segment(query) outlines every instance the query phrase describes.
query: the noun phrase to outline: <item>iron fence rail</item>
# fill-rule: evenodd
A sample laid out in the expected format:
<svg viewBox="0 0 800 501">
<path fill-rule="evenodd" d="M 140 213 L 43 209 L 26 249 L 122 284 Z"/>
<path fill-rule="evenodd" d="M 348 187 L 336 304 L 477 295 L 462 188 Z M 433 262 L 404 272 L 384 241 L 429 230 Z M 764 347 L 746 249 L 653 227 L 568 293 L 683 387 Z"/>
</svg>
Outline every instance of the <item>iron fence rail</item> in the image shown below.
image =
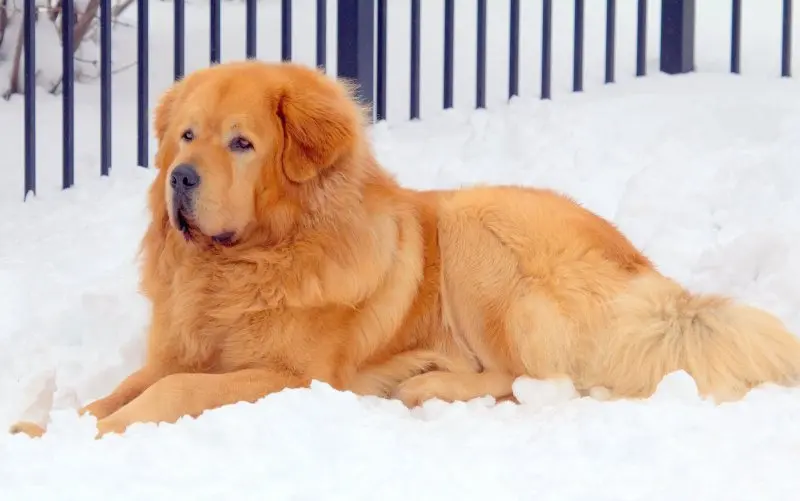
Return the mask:
<svg viewBox="0 0 800 501">
<path fill-rule="evenodd" d="M 337 75 L 358 82 L 358 97 L 373 108 L 375 121 L 387 119 L 387 0 L 337 0 Z M 672 74 L 694 71 L 695 0 L 661 0 L 660 71 Z M 25 196 L 36 191 L 36 177 L 35 22 L 36 0 L 24 0 L 23 24 L 24 50 L 24 129 L 25 137 L 24 184 Z M 74 86 L 74 24 L 62 21 L 62 57 L 63 73 L 62 96 L 62 186 L 66 189 L 74 184 L 75 131 Z M 137 164 L 145 168 L 149 165 L 149 118 L 148 1 L 139 1 L 137 8 L 137 107 L 136 120 Z M 100 52 L 101 152 L 100 175 L 109 175 L 111 168 L 112 140 L 111 103 L 111 0 L 100 0 Z M 420 63 L 422 15 L 421 0 L 410 0 L 410 90 L 409 119 L 420 118 Z M 443 0 L 444 16 L 442 107 L 453 108 L 454 94 L 455 0 Z M 486 107 L 487 61 L 487 0 L 476 0 L 477 13 L 475 108 Z M 519 95 L 520 60 L 520 0 L 504 0 L 509 3 L 508 34 L 508 98 Z M 540 99 L 550 99 L 552 90 L 553 0 L 542 0 L 541 80 Z M 584 87 L 584 0 L 574 0 L 573 91 L 580 92 Z M 185 0 L 174 0 L 173 76 L 176 81 L 185 75 Z M 615 82 L 616 46 L 616 0 L 605 0 L 605 83 Z M 222 0 L 209 0 L 209 64 L 220 63 L 222 54 Z M 646 75 L 647 0 L 638 0 L 636 12 L 636 76 Z M 781 76 L 791 76 L 792 0 L 782 0 Z M 742 23 L 741 0 L 732 0 L 730 58 L 730 72 L 740 73 Z M 325 69 L 327 64 L 327 0 L 316 0 L 316 66 Z M 257 0 L 245 0 L 245 58 L 257 58 Z M 292 0 L 281 0 L 281 60 L 292 60 Z M 73 1 L 63 1 L 62 19 L 75 19 Z"/>
</svg>

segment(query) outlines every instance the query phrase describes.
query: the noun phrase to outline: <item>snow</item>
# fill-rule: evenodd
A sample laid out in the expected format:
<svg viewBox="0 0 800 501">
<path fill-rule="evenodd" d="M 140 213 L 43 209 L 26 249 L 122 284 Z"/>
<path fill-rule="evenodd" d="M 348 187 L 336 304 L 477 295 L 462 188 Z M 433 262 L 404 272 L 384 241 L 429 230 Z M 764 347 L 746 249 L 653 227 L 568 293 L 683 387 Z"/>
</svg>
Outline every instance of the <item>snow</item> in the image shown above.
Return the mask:
<svg viewBox="0 0 800 501">
<path fill-rule="evenodd" d="M 0 500 L 315 499 L 465 499 L 617 501 L 627 500 L 788 501 L 796 499 L 800 483 L 795 467 L 800 459 L 800 389 L 765 387 L 752 391 L 743 401 L 716 406 L 699 399 L 692 379 L 682 372 L 666 377 L 653 397 L 645 401 L 603 401 L 603 395 L 577 399 L 569 381 L 518 380 L 513 389 L 523 405 L 495 404 L 489 398 L 449 405 L 435 400 L 411 411 L 396 402 L 336 392 L 323 383 L 268 396 L 255 404 L 230 405 L 172 425 L 135 424 L 125 435 L 94 440 L 93 418 L 77 418 L 75 407 L 106 394 L 142 361 L 149 305 L 136 293 L 138 241 L 147 223 L 144 194 L 154 172 L 135 167 L 134 71 L 114 74 L 114 167 L 110 178 L 99 178 L 97 83 L 78 85 L 77 185 L 60 192 L 60 101 L 43 90 L 38 96 L 40 181 L 38 196 L 22 204 L 22 100 L 0 103 L 4 159 L 0 181 L 0 429 L 22 418 L 49 423 L 49 432 L 40 440 L 0 434 Z M 676 77 L 657 74 L 658 6 L 652 4 L 648 78 L 633 79 L 632 0 L 619 0 L 618 84 L 602 86 L 602 16 L 601 2 L 587 2 L 587 91 L 569 94 L 571 41 L 569 8 L 557 6 L 554 100 L 538 101 L 538 0 L 523 11 L 524 96 L 504 105 L 504 1 L 490 9 L 490 107 L 471 112 L 471 31 L 469 13 L 459 20 L 457 109 L 440 113 L 440 56 L 425 46 L 439 41 L 436 1 L 425 2 L 423 35 L 423 120 L 407 124 L 403 2 L 391 3 L 392 54 L 389 119 L 372 130 L 379 159 L 407 185 L 423 188 L 490 182 L 520 183 L 561 189 L 615 223 L 667 273 L 695 290 L 725 293 L 777 313 L 794 332 L 800 332 L 800 168 L 800 82 L 779 78 L 779 0 L 744 5 L 743 76 L 726 75 L 729 1 L 699 1 L 698 74 Z M 170 3 L 151 2 L 151 97 L 169 84 L 171 52 Z M 205 64 L 207 12 L 195 1 L 187 6 L 188 69 Z M 225 3 L 224 58 L 240 58 L 245 38 L 233 28 L 244 9 L 238 3 Z M 302 61 L 313 62 L 313 39 L 300 38 L 301 18 L 313 18 L 313 2 L 297 0 L 295 48 Z M 115 64 L 125 66 L 134 52 L 135 33 L 116 28 Z M 261 28 L 260 50 L 267 59 L 277 54 L 275 29 Z M 260 2 L 262 21 L 276 27 L 277 1 Z"/>
</svg>

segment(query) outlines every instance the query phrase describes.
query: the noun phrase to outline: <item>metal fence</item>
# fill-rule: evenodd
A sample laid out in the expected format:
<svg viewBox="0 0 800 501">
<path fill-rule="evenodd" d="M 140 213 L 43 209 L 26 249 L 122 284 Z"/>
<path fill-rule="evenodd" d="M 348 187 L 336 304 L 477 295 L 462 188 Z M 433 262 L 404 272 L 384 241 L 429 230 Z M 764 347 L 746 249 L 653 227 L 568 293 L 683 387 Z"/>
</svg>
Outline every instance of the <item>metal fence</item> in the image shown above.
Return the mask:
<svg viewBox="0 0 800 501">
<path fill-rule="evenodd" d="M 358 81 L 360 100 L 372 105 L 375 120 L 386 119 L 387 85 L 387 0 L 337 0 L 337 75 Z M 694 68 L 695 0 L 661 0 L 660 70 L 670 74 L 691 72 Z M 24 0 L 23 28 L 24 58 L 25 196 L 36 191 L 35 54 L 35 20 L 36 0 Z M 62 88 L 63 112 L 62 186 L 65 190 L 74 184 L 74 24 L 62 22 L 63 81 Z M 108 175 L 111 167 L 111 0 L 99 0 L 100 52 L 101 152 L 100 175 Z M 144 167 L 149 166 L 148 67 L 148 1 L 138 1 L 137 43 L 138 47 L 137 81 L 138 87 L 137 118 L 137 164 Z M 420 48 L 421 0 L 410 0 L 410 101 L 409 118 L 420 118 Z M 454 28 L 455 0 L 444 0 L 444 74 L 442 90 L 442 107 L 453 107 L 454 85 Z M 486 107 L 486 58 L 487 0 L 476 0 L 477 13 L 475 108 Z M 509 2 L 509 26 L 508 97 L 519 95 L 520 56 L 520 0 L 491 0 Z M 551 99 L 553 0 L 542 0 L 541 82 L 540 99 Z M 574 0 L 573 91 L 583 91 L 584 0 Z M 616 0 L 606 0 L 605 51 L 605 83 L 613 83 L 615 78 Z M 174 0 L 174 78 L 178 80 L 184 76 L 185 39 L 184 0 Z M 647 0 L 638 0 L 636 32 L 636 76 L 646 75 Z M 209 26 L 210 30 L 209 65 L 221 62 L 221 0 L 210 0 Z M 326 65 L 327 0 L 316 0 L 316 64 L 323 69 Z M 792 0 L 782 0 L 782 77 L 791 75 L 791 22 Z M 730 72 L 739 73 L 741 36 L 741 0 L 732 0 Z M 281 56 L 283 60 L 292 60 L 292 0 L 281 0 Z M 246 58 L 257 58 L 256 43 L 258 28 L 256 21 L 257 0 L 246 0 Z M 62 4 L 62 19 L 74 19 L 73 1 L 65 0 Z"/>
</svg>

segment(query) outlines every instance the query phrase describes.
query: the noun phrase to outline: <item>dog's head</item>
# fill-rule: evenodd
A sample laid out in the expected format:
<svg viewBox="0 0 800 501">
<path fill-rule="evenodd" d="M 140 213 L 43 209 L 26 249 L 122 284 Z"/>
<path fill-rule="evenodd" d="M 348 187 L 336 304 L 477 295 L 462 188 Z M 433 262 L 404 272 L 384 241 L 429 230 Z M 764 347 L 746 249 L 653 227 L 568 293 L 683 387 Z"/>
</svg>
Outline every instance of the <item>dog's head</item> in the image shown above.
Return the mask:
<svg viewBox="0 0 800 501">
<path fill-rule="evenodd" d="M 350 88 L 314 69 L 294 64 L 249 61 L 223 64 L 194 72 L 165 92 L 155 111 L 155 132 L 159 142 L 156 163 L 159 173 L 149 195 L 154 213 L 160 210 L 165 221 L 164 231 L 180 232 L 189 241 L 229 246 L 257 238 L 275 241 L 287 236 L 298 223 L 299 218 L 322 208 L 325 202 L 325 182 L 338 174 L 352 181 L 359 176 L 357 172 L 342 172 L 359 162 L 353 159 L 363 151 L 363 110 L 351 97 Z"/>
</svg>

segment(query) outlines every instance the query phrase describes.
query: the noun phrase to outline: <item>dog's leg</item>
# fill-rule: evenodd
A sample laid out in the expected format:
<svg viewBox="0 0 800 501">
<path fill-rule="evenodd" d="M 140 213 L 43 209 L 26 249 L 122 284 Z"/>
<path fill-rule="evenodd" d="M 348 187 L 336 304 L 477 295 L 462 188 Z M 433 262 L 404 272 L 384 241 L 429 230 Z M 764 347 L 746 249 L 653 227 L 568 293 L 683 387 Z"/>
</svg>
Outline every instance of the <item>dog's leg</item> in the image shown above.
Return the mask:
<svg viewBox="0 0 800 501">
<path fill-rule="evenodd" d="M 435 397 L 448 402 L 465 401 L 484 396 L 489 395 L 497 399 L 503 399 L 512 396 L 512 385 L 515 379 L 513 375 L 501 372 L 460 373 L 433 371 L 410 378 L 399 385 L 393 395 L 409 407 L 413 407 Z"/>
<path fill-rule="evenodd" d="M 149 365 L 133 373 L 125 379 L 106 397 L 99 399 L 80 409 L 79 414 L 89 413 L 98 419 L 102 419 L 112 414 L 138 396 L 167 373 Z M 32 438 L 37 438 L 43 435 L 46 431 L 45 427 L 35 423 L 23 421 L 10 426 L 9 432 L 13 434 L 23 433 Z"/>
<path fill-rule="evenodd" d="M 196 417 L 207 410 L 242 401 L 254 402 L 267 394 L 277 392 L 285 388 L 307 386 L 309 381 L 300 377 L 266 369 L 247 369 L 225 374 L 205 374 L 183 373 L 166 376 L 158 381 L 129 403 L 107 417 L 98 421 L 98 437 L 111 432 L 122 433 L 130 424 L 148 422 L 164 422 L 173 423 L 183 416 Z"/>
<path fill-rule="evenodd" d="M 86 413 L 90 414 L 99 420 L 105 418 L 133 400 L 168 373 L 151 365 L 147 365 L 130 375 L 125 379 L 106 397 L 96 400 L 80 409 L 78 414 L 82 415 Z"/>
<path fill-rule="evenodd" d="M 35 423 L 30 422 L 26 421 L 22 421 L 14 424 L 9 428 L 9 433 L 14 434 L 24 434 L 32 438 L 38 438 L 42 436 L 46 431 L 44 427 Z"/>
<path fill-rule="evenodd" d="M 446 355 L 432 350 L 412 350 L 395 355 L 385 362 L 362 368 L 351 382 L 347 385 L 347 389 L 361 395 L 388 396 L 394 392 L 399 384 L 414 377 L 431 371 L 454 372 L 476 372 L 480 367 L 466 359 Z"/>
</svg>

